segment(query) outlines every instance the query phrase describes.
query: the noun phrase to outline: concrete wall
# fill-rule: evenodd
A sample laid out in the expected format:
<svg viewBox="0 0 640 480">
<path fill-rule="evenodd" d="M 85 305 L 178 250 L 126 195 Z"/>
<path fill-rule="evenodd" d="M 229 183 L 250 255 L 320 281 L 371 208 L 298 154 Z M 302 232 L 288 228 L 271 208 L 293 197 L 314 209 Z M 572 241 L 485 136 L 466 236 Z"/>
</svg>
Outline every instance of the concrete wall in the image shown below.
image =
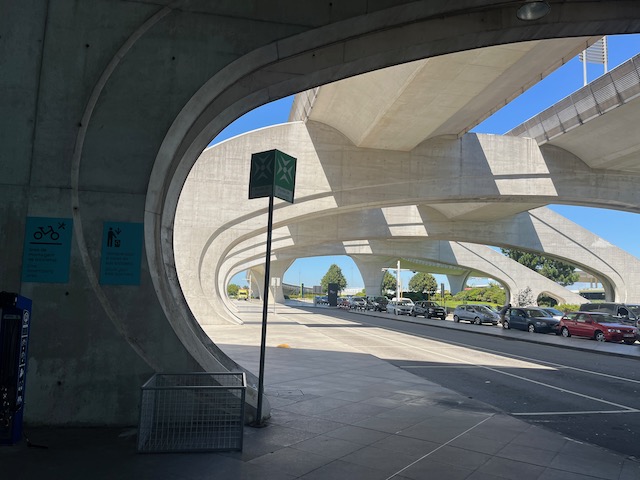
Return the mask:
<svg viewBox="0 0 640 480">
<path fill-rule="evenodd" d="M 153 371 L 240 368 L 219 352 L 196 323 L 182 296 L 173 258 L 173 221 L 178 195 L 189 170 L 209 140 L 234 119 L 263 103 L 324 83 L 396 63 L 479 46 L 539 38 L 640 31 L 634 2 L 607 2 L 607 6 L 580 2 L 558 5 L 551 17 L 534 24 L 523 24 L 515 18 L 513 5 L 499 4 L 483 12 L 484 1 L 473 2 L 471 10 L 443 1 L 342 3 L 278 1 L 222 3 L 193 1 L 135 2 L 124 0 L 69 0 L 16 2 L 2 0 L 0 55 L 5 73 L 0 77 L 2 121 L 0 204 L 0 288 L 18 291 L 34 300 L 32 341 L 26 415 L 31 423 L 70 424 L 135 424 L 140 385 Z M 21 283 L 20 275 L 26 216 L 55 216 L 74 219 L 70 280 L 65 284 Z M 145 222 L 145 255 L 140 286 L 102 286 L 97 280 L 104 221 Z"/>
</svg>

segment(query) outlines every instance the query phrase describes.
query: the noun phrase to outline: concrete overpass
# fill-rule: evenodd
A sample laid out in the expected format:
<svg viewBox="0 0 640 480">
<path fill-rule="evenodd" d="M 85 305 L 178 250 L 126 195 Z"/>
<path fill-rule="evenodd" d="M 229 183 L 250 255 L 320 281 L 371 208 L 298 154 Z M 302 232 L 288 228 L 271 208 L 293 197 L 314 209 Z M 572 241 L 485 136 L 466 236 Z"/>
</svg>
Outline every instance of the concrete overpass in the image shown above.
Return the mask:
<svg viewBox="0 0 640 480">
<path fill-rule="evenodd" d="M 186 1 L 134 2 L 126 0 L 90 1 L 61 0 L 54 2 L 5 2 L 1 19 L 3 74 L 0 78 L 2 117 L 0 150 L 3 168 L 0 191 L 0 272 L 3 290 L 17 291 L 34 300 L 27 415 L 31 423 L 75 425 L 128 425 L 136 422 L 139 387 L 154 371 L 178 371 L 238 369 L 201 330 L 184 299 L 176 273 L 173 247 L 174 219 L 178 196 L 190 169 L 209 141 L 229 123 L 257 106 L 291 94 L 381 68 L 470 49 L 544 39 L 584 37 L 640 31 L 639 6 L 631 1 L 590 2 L 586 1 L 552 2 L 552 13 L 540 21 L 524 22 L 514 16 L 519 4 L 481 0 L 455 5 L 444 0 L 398 1 L 388 4 L 337 4 L 264 1 L 250 6 Z M 28 219 L 61 219 L 73 228 L 67 278 L 55 282 L 22 280 L 23 256 Z M 144 260 L 140 263 L 140 285 L 107 285 L 99 282 L 105 222 L 144 224 Z M 610 202 L 636 212 L 637 206 Z"/>
</svg>

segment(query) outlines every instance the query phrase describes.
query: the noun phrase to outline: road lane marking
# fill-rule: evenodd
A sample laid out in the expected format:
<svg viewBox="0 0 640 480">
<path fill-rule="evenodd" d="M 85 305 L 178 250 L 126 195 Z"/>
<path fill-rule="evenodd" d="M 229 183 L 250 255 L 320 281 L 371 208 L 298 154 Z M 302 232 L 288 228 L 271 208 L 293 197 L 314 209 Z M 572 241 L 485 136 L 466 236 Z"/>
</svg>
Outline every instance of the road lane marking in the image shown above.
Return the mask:
<svg viewBox="0 0 640 480">
<path fill-rule="evenodd" d="M 390 342 L 394 342 L 402 346 L 413 348 L 438 356 L 469 365 L 474 365 L 480 368 L 486 369 L 493 372 L 545 387 L 551 389 L 597 402 L 620 408 L 625 411 L 630 412 L 636 411 L 635 408 L 601 399 L 577 392 L 566 389 L 511 373 L 502 371 L 494 368 L 477 364 L 466 360 L 414 345 L 390 338 L 387 338 L 372 332 L 362 331 L 357 331 L 358 334 L 369 336 L 385 340 Z"/>
<path fill-rule="evenodd" d="M 491 415 L 456 436 L 424 455 L 413 462 L 407 465 L 400 470 L 385 479 L 385 480 L 389 480 L 395 477 L 412 466 L 426 458 L 464 435 L 473 430 L 487 421 L 491 419 L 495 415 L 491 414 Z"/>
<path fill-rule="evenodd" d="M 406 331 L 389 326 L 379 326 L 375 324 L 370 324 L 383 329 L 388 329 L 392 331 L 422 338 L 434 341 L 452 345 L 470 348 L 488 353 L 499 355 L 515 359 L 519 359 L 548 365 L 556 368 L 569 369 L 592 375 L 633 383 L 640 384 L 640 380 L 637 380 L 580 368 L 559 364 L 545 360 L 536 359 L 511 353 L 507 353 L 463 343 L 449 340 L 444 340 L 418 333 L 414 333 Z M 553 347 L 555 345 L 544 345 Z M 467 333 L 474 333 L 472 332 L 464 332 Z M 384 320 L 388 320 L 381 317 Z"/>
<path fill-rule="evenodd" d="M 578 411 L 564 412 L 560 411 L 556 412 L 546 412 L 524 413 L 519 413 L 511 412 L 510 414 L 514 416 L 540 416 L 577 415 L 600 414 L 618 414 L 639 413 L 640 410 L 636 409 L 632 409 L 628 410 L 612 410 L 590 411 Z"/>
</svg>

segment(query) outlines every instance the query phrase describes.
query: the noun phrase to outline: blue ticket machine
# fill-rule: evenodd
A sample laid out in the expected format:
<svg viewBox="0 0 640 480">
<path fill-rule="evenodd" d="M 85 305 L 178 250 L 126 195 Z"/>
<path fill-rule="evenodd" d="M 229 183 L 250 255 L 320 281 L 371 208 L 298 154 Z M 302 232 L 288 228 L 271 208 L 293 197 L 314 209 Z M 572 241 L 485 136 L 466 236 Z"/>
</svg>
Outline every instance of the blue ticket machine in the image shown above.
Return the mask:
<svg viewBox="0 0 640 480">
<path fill-rule="evenodd" d="M 28 341 L 32 303 L 30 299 L 11 292 L 0 292 L 0 445 L 12 445 L 20 441 L 22 434 L 22 425 L 28 352 Z"/>
</svg>

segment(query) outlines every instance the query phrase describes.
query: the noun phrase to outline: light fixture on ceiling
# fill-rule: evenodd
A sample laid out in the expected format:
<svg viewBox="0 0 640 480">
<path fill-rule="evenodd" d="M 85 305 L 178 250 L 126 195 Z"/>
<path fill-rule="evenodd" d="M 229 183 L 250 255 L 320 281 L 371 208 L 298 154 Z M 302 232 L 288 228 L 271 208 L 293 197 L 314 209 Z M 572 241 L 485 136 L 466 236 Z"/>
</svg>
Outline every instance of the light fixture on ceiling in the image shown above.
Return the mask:
<svg viewBox="0 0 640 480">
<path fill-rule="evenodd" d="M 547 1 L 532 0 L 534 1 L 528 1 L 522 4 L 518 9 L 516 13 L 517 18 L 524 21 L 533 21 L 541 19 L 545 16 L 550 12 L 551 8 Z"/>
</svg>

